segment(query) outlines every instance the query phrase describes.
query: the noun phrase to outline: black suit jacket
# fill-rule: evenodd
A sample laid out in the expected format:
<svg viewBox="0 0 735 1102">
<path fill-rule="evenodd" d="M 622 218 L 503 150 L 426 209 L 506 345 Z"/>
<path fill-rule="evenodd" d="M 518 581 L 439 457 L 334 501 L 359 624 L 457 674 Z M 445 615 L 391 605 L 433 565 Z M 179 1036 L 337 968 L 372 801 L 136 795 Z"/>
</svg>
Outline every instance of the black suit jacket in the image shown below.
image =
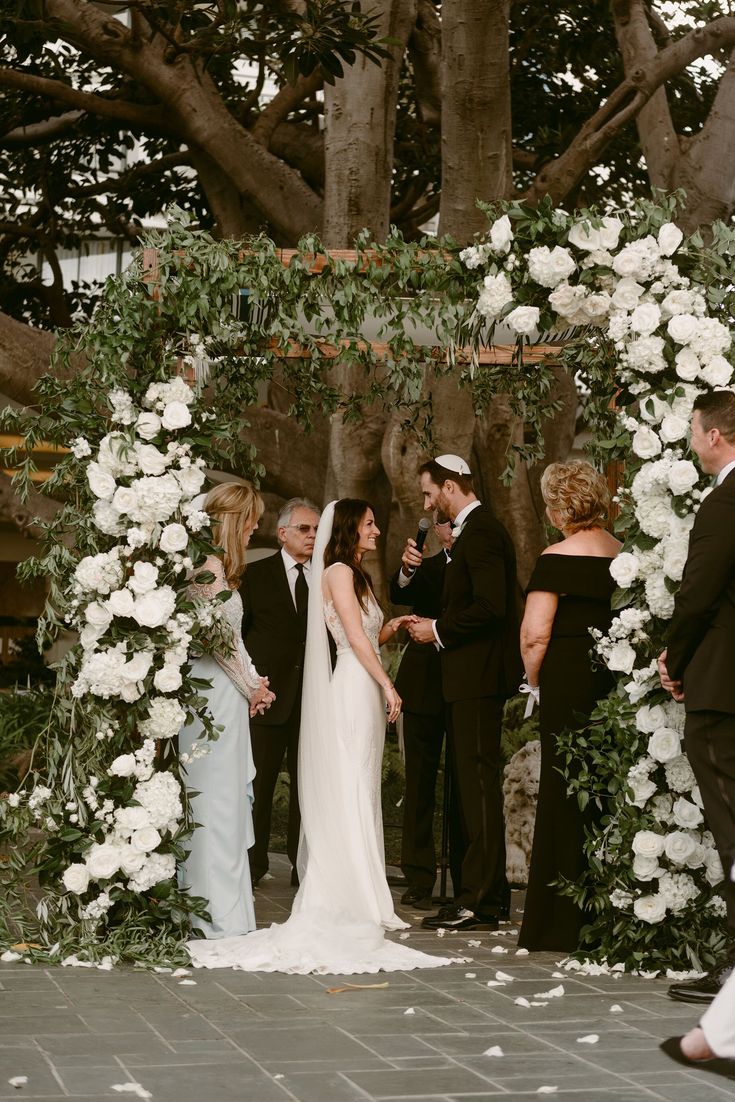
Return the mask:
<svg viewBox="0 0 735 1102">
<path fill-rule="evenodd" d="M 243 637 L 245 645 L 260 675 L 270 678 L 270 688 L 276 695 L 276 701 L 255 722 L 266 725 L 286 724 L 300 704 L 305 646 L 305 627 L 299 622 L 289 585 L 282 556 L 279 552 L 247 566 L 240 589 L 243 603 Z"/>
<path fill-rule="evenodd" d="M 669 627 L 667 645 L 667 670 L 674 680 L 683 680 L 686 711 L 711 710 L 735 714 L 735 531 L 735 470 L 702 501 L 690 534 L 688 554 L 681 586 L 676 598 L 675 608 Z"/>
<path fill-rule="evenodd" d="M 443 698 L 448 702 L 492 696 L 508 697 L 516 691 L 522 674 L 519 644 L 519 628 L 516 599 L 517 588 L 515 551 L 509 534 L 486 506 L 480 505 L 470 513 L 459 536 L 456 540 L 445 572 L 441 613 L 436 622 L 436 629 L 443 646 L 441 653 Z"/>
<path fill-rule="evenodd" d="M 444 701 L 441 688 L 441 660 L 437 648 L 431 644 L 419 644 L 409 640 L 403 655 L 396 679 L 396 688 L 403 701 L 404 710 L 421 715 L 440 715 L 444 709 Z M 398 584 L 400 570 L 393 575 L 390 584 L 390 600 L 397 605 L 410 605 L 416 614 L 436 619 L 441 611 L 441 601 L 446 563 L 446 557 L 443 550 L 437 554 L 426 558 L 406 586 L 402 587 Z"/>
</svg>

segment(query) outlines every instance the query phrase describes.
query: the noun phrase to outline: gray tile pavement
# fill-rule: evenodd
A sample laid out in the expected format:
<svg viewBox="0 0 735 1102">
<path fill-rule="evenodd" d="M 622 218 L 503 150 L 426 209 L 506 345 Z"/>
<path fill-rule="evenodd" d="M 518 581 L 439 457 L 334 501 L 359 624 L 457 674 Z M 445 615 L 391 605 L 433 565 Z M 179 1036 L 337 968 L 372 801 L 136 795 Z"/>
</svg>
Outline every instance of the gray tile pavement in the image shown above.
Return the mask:
<svg viewBox="0 0 735 1102">
<path fill-rule="evenodd" d="M 125 1097 L 150 1097 L 155 1102 L 240 1102 L 510 1102 L 544 1094 L 576 1102 L 711 1102 L 735 1097 L 735 1082 L 678 1067 L 657 1050 L 660 1039 L 684 1031 L 695 1021 L 696 1009 L 667 999 L 665 981 L 563 974 L 553 954 L 515 955 L 514 937 L 490 934 L 437 936 L 417 929 L 421 915 L 403 912 L 413 925 L 408 941 L 419 949 L 474 957 L 471 964 L 364 978 L 366 982 L 388 982 L 388 987 L 329 995 L 327 988 L 361 978 L 191 971 L 192 986 L 169 974 L 117 967 L 113 972 L 0 963 L 0 1099 L 78 1099 L 83 1102 Z M 263 882 L 255 900 L 262 923 L 284 919 L 292 894 L 284 860 L 273 859 L 274 879 Z M 513 977 L 502 986 L 486 986 L 499 970 Z M 547 1005 L 525 1007 L 514 1004 L 518 996 Z M 538 998 L 561 983 L 564 996 Z M 580 1043 L 580 1036 L 598 1034 L 597 1044 Z M 491 1046 L 500 1046 L 503 1056 L 486 1054 Z M 20 1075 L 28 1081 L 15 1086 L 9 1081 Z M 616 1003 L 623 1013 L 610 1014 Z"/>
</svg>

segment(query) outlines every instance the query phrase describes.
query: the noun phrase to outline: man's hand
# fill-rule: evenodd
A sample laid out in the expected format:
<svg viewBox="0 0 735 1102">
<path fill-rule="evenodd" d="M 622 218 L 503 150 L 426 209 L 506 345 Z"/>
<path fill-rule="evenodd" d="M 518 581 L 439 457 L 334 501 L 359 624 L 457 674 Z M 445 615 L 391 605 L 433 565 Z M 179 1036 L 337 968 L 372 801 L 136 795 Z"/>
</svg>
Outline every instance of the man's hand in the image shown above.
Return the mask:
<svg viewBox="0 0 735 1102">
<path fill-rule="evenodd" d="M 408 625 L 408 630 L 412 640 L 418 643 L 436 643 L 436 639 L 433 628 L 433 622 L 430 618 L 424 617 L 416 618 L 414 623 Z"/>
<path fill-rule="evenodd" d="M 657 658 L 657 663 L 660 681 L 663 688 L 670 693 L 676 702 L 684 702 L 684 694 L 681 681 L 674 681 L 669 676 L 666 663 L 667 651 L 665 649 Z"/>
<path fill-rule="evenodd" d="M 408 538 L 401 560 L 404 574 L 409 576 L 414 573 L 417 568 L 421 566 L 423 559 L 423 553 L 417 549 L 416 542 L 413 538 Z"/>
</svg>

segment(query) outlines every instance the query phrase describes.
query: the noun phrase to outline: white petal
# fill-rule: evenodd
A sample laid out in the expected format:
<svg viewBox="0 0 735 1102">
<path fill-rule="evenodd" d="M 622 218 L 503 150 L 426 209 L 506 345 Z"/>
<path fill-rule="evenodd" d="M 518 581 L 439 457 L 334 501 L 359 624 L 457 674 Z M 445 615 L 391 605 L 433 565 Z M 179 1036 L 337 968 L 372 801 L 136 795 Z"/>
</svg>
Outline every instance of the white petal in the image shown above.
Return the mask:
<svg viewBox="0 0 735 1102">
<path fill-rule="evenodd" d="M 547 1094 L 554 1093 L 558 1091 L 558 1086 L 544 1085 L 537 1089 L 536 1093 L 543 1094 Z"/>
<path fill-rule="evenodd" d="M 491 980 L 486 982 L 486 986 L 491 987 L 501 987 L 506 985 L 505 983 L 497 980 Z"/>
<path fill-rule="evenodd" d="M 509 950 L 502 946 L 497 945 L 492 948 L 491 952 L 495 954 L 507 954 Z"/>
<path fill-rule="evenodd" d="M 508 974 L 501 971 L 496 971 L 495 976 L 496 980 L 501 980 L 507 982 L 513 982 L 514 977 Z"/>
<path fill-rule="evenodd" d="M 503 1057 L 504 1053 L 502 1047 L 498 1045 L 495 1045 L 484 1051 L 483 1055 L 487 1056 L 498 1057 Z"/>
<path fill-rule="evenodd" d="M 595 1034 L 590 1034 L 576 1039 L 578 1043 L 593 1044 L 598 1043 L 599 1039 L 599 1035 Z"/>
<path fill-rule="evenodd" d="M 414 1015 L 415 1013 L 415 1008 L 411 1007 L 407 1008 L 404 1012 L 404 1016 L 407 1015 Z"/>
<path fill-rule="evenodd" d="M 525 948 L 520 948 L 515 951 L 515 955 L 522 956 L 529 955 L 529 950 Z"/>
<path fill-rule="evenodd" d="M 610 1013 L 623 1013 L 623 1008 L 618 1004 L 613 1004 L 610 1008 Z"/>
<path fill-rule="evenodd" d="M 465 974 L 465 978 L 471 979 L 475 979 L 477 978 L 477 974 L 473 972 L 469 972 Z"/>
<path fill-rule="evenodd" d="M 530 1002 L 523 997 L 519 997 L 514 1000 L 515 1005 L 525 1007 L 530 1007 Z"/>
</svg>

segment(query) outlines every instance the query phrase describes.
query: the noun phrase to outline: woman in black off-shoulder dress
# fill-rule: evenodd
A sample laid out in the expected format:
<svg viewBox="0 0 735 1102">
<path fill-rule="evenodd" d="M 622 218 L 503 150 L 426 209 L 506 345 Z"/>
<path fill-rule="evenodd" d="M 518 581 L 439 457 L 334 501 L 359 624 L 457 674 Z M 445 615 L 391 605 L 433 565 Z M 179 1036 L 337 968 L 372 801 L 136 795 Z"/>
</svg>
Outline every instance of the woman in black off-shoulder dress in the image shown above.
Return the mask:
<svg viewBox="0 0 735 1102">
<path fill-rule="evenodd" d="M 550 521 L 564 533 L 564 539 L 540 555 L 527 588 L 527 606 L 521 630 L 521 648 L 529 686 L 539 689 L 540 709 L 541 773 L 529 879 L 519 946 L 532 950 L 572 951 L 578 946 L 580 930 L 589 918 L 572 900 L 550 885 L 556 880 L 578 880 L 587 867 L 583 849 L 587 816 L 580 810 L 576 795 L 567 795 L 567 784 L 560 771 L 565 763 L 557 751 L 557 734 L 579 727 L 613 686 L 613 678 L 598 658 L 593 664 L 591 627 L 607 632 L 612 618 L 610 599 L 615 586 L 608 569 L 621 545 L 601 526 L 610 500 L 605 480 L 587 463 L 552 464 L 544 473 L 541 486 Z"/>
</svg>

